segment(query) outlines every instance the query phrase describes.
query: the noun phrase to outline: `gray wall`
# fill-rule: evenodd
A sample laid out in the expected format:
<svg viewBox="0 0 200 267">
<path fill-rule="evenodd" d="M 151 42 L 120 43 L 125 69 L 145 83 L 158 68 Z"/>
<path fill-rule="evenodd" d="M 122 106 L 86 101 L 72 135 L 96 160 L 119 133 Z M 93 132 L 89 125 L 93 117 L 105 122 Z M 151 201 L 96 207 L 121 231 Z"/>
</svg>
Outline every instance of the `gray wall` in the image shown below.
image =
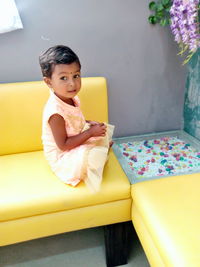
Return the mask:
<svg viewBox="0 0 200 267">
<path fill-rule="evenodd" d="M 24 27 L 24 29 L 0 35 L 0 82 L 11 82 L 37 80 L 42 80 L 38 63 L 38 56 L 41 51 L 55 44 L 64 44 L 70 46 L 79 56 L 82 63 L 82 76 L 105 76 L 108 82 L 109 96 L 109 114 L 110 122 L 116 126 L 115 136 L 122 136 L 168 130 L 180 129 L 181 125 L 185 82 L 185 71 L 177 54 L 177 47 L 168 28 L 164 28 L 149 25 L 147 21 L 149 14 L 148 6 L 149 0 L 55 0 L 15 0 L 19 10 Z"/>
</svg>

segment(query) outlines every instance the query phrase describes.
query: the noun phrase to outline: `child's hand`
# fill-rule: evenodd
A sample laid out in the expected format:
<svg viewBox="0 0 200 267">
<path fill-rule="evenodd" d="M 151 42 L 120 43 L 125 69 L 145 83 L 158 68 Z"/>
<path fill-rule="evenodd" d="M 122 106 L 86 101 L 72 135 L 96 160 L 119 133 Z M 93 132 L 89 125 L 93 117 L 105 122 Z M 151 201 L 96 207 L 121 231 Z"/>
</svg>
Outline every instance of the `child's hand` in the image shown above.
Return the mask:
<svg viewBox="0 0 200 267">
<path fill-rule="evenodd" d="M 90 132 L 91 136 L 92 137 L 101 136 L 105 136 L 106 132 L 106 125 L 103 123 L 100 123 L 92 125 L 88 131 Z"/>
<path fill-rule="evenodd" d="M 85 121 L 91 125 L 89 126 L 93 126 L 99 124 L 99 122 L 87 120 Z"/>
</svg>

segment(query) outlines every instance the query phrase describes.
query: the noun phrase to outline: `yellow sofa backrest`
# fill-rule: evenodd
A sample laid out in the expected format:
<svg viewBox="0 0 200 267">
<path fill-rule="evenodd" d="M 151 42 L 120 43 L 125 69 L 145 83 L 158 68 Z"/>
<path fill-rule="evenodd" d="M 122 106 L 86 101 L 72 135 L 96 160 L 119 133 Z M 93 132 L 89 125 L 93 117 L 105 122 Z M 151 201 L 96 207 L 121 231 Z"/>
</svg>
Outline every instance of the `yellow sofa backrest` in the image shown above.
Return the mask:
<svg viewBox="0 0 200 267">
<path fill-rule="evenodd" d="M 28 82 L 0 84 L 0 155 L 2 155 L 32 151 L 41 150 L 42 148 L 41 138 L 42 120 L 42 112 L 49 95 L 49 89 L 43 81 L 37 81 L 33 82 Z M 93 77 L 91 78 L 82 78 L 82 87 L 79 95 L 81 102 L 81 107 L 86 119 L 94 120 L 102 122 L 108 122 L 107 90 L 106 81 L 104 77 Z"/>
</svg>

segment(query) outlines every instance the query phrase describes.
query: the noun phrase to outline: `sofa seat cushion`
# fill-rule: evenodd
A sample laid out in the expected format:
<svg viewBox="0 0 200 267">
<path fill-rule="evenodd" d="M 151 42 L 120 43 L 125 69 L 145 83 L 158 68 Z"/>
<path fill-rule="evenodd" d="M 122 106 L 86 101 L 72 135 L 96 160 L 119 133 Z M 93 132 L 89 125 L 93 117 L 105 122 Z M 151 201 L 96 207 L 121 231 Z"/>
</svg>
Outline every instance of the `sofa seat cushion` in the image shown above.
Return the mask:
<svg viewBox="0 0 200 267">
<path fill-rule="evenodd" d="M 104 176 L 101 190 L 95 194 L 91 193 L 84 183 L 82 182 L 75 188 L 65 184 L 58 179 L 51 171 L 45 159 L 42 151 L 24 153 L 2 156 L 0 158 L 0 221 L 5 221 L 19 218 L 32 216 L 41 214 L 45 214 L 57 211 L 63 211 L 110 202 L 118 200 L 129 199 L 130 197 L 130 184 L 122 170 L 112 150 L 109 152 L 109 160 L 106 164 L 104 171 Z"/>
<path fill-rule="evenodd" d="M 134 215 L 136 219 L 141 218 L 141 222 L 145 227 L 151 238 L 152 242 L 149 243 L 150 248 L 146 247 L 146 250 L 151 249 L 153 243 L 159 255 L 161 260 L 164 264 L 159 266 L 179 266 L 183 267 L 194 266 L 199 266 L 200 260 L 200 233 L 199 229 L 200 223 L 200 174 L 192 174 L 188 175 L 176 176 L 161 179 L 153 180 L 132 185 L 131 191 L 133 200 L 132 209 L 133 209 L 132 218 L 134 224 Z M 146 243 L 145 236 L 139 233 L 142 245 Z M 137 232 L 141 232 L 139 228 Z M 138 229 L 139 225 L 137 221 Z"/>
</svg>

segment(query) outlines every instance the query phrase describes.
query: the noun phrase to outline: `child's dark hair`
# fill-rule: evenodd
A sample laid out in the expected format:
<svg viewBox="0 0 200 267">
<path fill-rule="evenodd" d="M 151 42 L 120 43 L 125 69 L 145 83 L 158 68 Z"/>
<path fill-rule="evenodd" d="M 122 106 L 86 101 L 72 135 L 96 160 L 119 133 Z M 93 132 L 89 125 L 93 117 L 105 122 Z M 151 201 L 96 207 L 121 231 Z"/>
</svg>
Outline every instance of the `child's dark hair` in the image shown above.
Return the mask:
<svg viewBox="0 0 200 267">
<path fill-rule="evenodd" d="M 43 77 L 46 77 L 51 78 L 55 65 L 60 64 L 70 64 L 76 62 L 79 66 L 81 69 L 81 65 L 78 57 L 69 47 L 62 45 L 58 45 L 56 46 L 50 47 L 49 49 L 42 53 L 39 57 L 39 61 Z"/>
</svg>

